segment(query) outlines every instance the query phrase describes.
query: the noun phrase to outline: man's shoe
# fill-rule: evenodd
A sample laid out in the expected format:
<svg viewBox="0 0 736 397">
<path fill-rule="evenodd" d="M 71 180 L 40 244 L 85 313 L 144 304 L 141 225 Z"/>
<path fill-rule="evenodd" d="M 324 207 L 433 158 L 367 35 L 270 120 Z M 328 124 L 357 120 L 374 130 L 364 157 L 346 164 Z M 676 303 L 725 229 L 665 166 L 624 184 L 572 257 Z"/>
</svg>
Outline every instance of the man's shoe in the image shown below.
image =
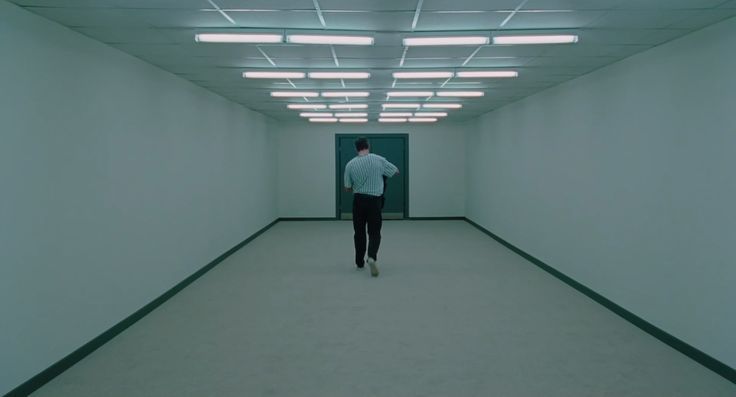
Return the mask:
<svg viewBox="0 0 736 397">
<path fill-rule="evenodd" d="M 379 273 L 379 271 L 377 267 L 377 264 L 375 259 L 369 257 L 367 260 L 368 264 L 370 268 L 372 278 L 373 277 L 378 277 Z"/>
</svg>

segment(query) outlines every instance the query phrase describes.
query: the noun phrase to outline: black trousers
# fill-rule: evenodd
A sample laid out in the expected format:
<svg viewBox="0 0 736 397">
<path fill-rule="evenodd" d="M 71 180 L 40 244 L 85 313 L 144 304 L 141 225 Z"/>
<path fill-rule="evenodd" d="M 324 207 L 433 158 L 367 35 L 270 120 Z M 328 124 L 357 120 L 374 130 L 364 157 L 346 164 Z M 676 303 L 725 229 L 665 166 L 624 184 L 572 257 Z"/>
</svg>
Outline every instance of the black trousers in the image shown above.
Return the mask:
<svg viewBox="0 0 736 397">
<path fill-rule="evenodd" d="M 366 251 L 366 225 L 368 234 L 368 256 L 377 260 L 377 253 L 379 249 L 381 238 L 382 217 L 381 213 L 382 203 L 382 197 L 360 194 L 355 193 L 353 197 L 353 205 L 352 210 L 354 231 L 355 257 L 355 264 L 360 267 L 364 265 L 364 259 Z"/>
</svg>

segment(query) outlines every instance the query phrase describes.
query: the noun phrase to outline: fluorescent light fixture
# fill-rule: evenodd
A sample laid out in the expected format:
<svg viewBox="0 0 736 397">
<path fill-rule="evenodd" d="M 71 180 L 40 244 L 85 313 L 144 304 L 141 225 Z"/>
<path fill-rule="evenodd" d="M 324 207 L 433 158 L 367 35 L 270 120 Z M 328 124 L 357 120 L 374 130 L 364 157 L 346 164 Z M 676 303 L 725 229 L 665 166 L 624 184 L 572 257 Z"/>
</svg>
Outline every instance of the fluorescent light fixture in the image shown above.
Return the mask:
<svg viewBox="0 0 736 397">
<path fill-rule="evenodd" d="M 382 104 L 383 109 L 418 109 L 420 108 L 420 104 L 410 103 L 388 103 L 386 104 Z"/>
<path fill-rule="evenodd" d="M 386 93 L 390 97 L 430 97 L 434 95 L 435 94 L 431 91 L 394 91 Z"/>
<path fill-rule="evenodd" d="M 366 118 L 342 118 L 338 120 L 342 123 L 365 123 L 369 120 Z"/>
<path fill-rule="evenodd" d="M 371 94 L 369 92 L 365 92 L 361 91 L 357 92 L 342 91 L 344 92 L 336 91 L 326 91 L 328 92 L 323 92 L 320 94 L 324 97 L 367 97 Z"/>
<path fill-rule="evenodd" d="M 414 117 L 445 117 L 449 114 L 446 112 L 415 112 Z"/>
<path fill-rule="evenodd" d="M 345 104 L 330 104 L 329 107 L 331 109 L 367 109 L 369 105 L 365 104 L 352 104 L 349 103 Z"/>
<path fill-rule="evenodd" d="M 304 113 L 300 113 L 300 117 L 313 118 L 329 118 L 333 117 L 333 113 L 323 112 L 302 112 Z"/>
<path fill-rule="evenodd" d="M 363 118 L 367 117 L 367 113 L 335 113 L 335 117 L 342 118 L 358 117 Z"/>
<path fill-rule="evenodd" d="M 381 117 L 391 118 L 402 117 L 412 117 L 414 113 L 408 112 L 383 112 L 378 115 Z"/>
<path fill-rule="evenodd" d="M 425 117 L 415 117 L 411 118 L 408 118 L 409 122 L 426 123 L 436 122 L 438 120 L 437 118 Z"/>
<path fill-rule="evenodd" d="M 250 71 L 243 73 L 243 78 L 260 79 L 301 79 L 305 78 L 306 73 L 302 72 L 289 72 L 267 71 Z"/>
<path fill-rule="evenodd" d="M 427 103 L 422 105 L 423 108 L 436 109 L 458 109 L 462 108 L 463 105 L 458 103 Z"/>
<path fill-rule="evenodd" d="M 515 71 L 460 71 L 462 72 L 457 72 L 456 77 L 461 78 L 513 78 L 518 77 L 519 72 Z"/>
<path fill-rule="evenodd" d="M 369 79 L 372 75 L 368 72 L 309 72 L 309 79 Z"/>
<path fill-rule="evenodd" d="M 378 121 L 384 123 L 402 123 L 407 122 L 407 119 L 405 118 L 389 118 L 381 117 L 383 118 L 379 118 Z"/>
<path fill-rule="evenodd" d="M 436 71 L 431 72 L 393 72 L 393 78 L 396 79 L 445 79 L 453 77 L 454 73 L 452 72 Z"/>
<path fill-rule="evenodd" d="M 321 123 L 335 123 L 339 120 L 336 118 L 310 118 L 309 120 L 310 122 Z"/>
<path fill-rule="evenodd" d="M 283 43 L 283 35 L 277 34 L 263 34 L 241 33 L 231 34 L 211 33 L 195 34 L 195 41 L 205 43 Z"/>
<path fill-rule="evenodd" d="M 499 45 L 512 45 L 535 44 L 569 44 L 578 42 L 579 37 L 576 35 L 516 35 L 514 36 L 497 36 L 493 37 L 493 43 Z"/>
<path fill-rule="evenodd" d="M 288 104 L 287 107 L 288 109 L 299 110 L 315 110 L 326 109 L 327 107 L 326 105 L 322 104 Z"/>
<path fill-rule="evenodd" d="M 448 37 L 422 37 L 404 38 L 403 41 L 404 46 L 408 47 L 413 46 L 440 46 L 463 45 L 487 45 L 490 41 L 489 37 L 485 36 L 450 36 Z"/>
<path fill-rule="evenodd" d="M 297 44 L 313 44 L 336 45 L 374 45 L 374 38 L 369 36 L 352 36 L 330 35 L 287 35 L 287 42 Z"/>
<path fill-rule="evenodd" d="M 288 91 L 273 91 L 275 92 L 271 92 L 271 96 L 274 97 L 317 97 L 320 95 L 316 92 L 310 92 Z"/>
<path fill-rule="evenodd" d="M 484 92 L 480 91 L 439 91 L 436 96 L 443 97 L 480 97 L 484 96 Z"/>
</svg>

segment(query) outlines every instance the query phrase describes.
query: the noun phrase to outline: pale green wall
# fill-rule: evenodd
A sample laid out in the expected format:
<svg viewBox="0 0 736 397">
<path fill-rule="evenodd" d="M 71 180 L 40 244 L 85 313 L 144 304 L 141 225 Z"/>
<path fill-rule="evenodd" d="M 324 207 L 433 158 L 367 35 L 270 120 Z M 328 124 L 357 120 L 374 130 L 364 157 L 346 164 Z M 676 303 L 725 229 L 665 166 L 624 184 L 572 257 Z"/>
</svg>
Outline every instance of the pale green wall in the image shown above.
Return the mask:
<svg viewBox="0 0 736 397">
<path fill-rule="evenodd" d="M 100 334 L 276 218 L 275 191 L 275 140 L 266 132 L 266 118 L 130 56 L 0 1 L 0 242 L 0 396 Z"/>
<path fill-rule="evenodd" d="M 465 216 L 465 136 L 467 124 L 445 120 L 433 125 L 403 124 L 390 126 L 373 123 L 363 125 L 313 124 L 304 121 L 296 122 L 274 122 L 270 128 L 278 137 L 278 207 L 280 217 L 335 217 L 336 176 L 335 161 L 335 134 L 381 134 L 404 133 L 409 135 L 409 212 L 411 217 L 442 217 Z"/>
<path fill-rule="evenodd" d="M 478 122 L 478 131 L 468 134 L 468 216 L 488 229 L 662 329 L 736 368 L 736 251 L 736 19 L 731 19 L 485 115 Z"/>
</svg>

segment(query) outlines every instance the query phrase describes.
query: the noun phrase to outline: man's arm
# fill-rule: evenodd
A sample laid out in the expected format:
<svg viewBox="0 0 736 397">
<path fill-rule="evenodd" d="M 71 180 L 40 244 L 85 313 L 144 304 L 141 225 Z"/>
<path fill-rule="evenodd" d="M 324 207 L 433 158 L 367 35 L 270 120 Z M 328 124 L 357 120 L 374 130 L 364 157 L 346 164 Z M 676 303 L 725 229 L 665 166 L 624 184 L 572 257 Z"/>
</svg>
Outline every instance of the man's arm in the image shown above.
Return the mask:
<svg viewBox="0 0 736 397">
<path fill-rule="evenodd" d="M 386 177 L 391 177 L 396 174 L 400 173 L 397 167 L 384 158 L 383 161 L 383 175 L 388 176 Z"/>
<path fill-rule="evenodd" d="M 347 164 L 345 169 L 344 176 L 344 186 L 345 192 L 352 192 L 352 186 L 353 186 L 351 177 L 349 164 Z"/>
</svg>

